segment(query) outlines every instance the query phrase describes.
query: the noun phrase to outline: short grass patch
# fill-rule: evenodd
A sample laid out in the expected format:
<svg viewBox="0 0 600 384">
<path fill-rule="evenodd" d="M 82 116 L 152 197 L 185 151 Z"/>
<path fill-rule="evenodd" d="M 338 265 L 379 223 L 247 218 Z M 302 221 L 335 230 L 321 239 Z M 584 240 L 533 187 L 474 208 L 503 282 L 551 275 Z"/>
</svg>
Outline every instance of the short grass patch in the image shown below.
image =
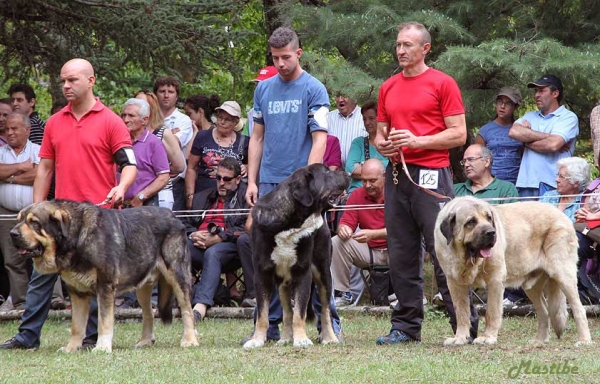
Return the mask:
<svg viewBox="0 0 600 384">
<path fill-rule="evenodd" d="M 597 382 L 600 370 L 597 345 L 575 348 L 576 334 L 573 321 L 569 320 L 567 333 L 559 340 L 554 336 L 546 346 L 532 346 L 527 342 L 535 336 L 536 321 L 533 317 L 505 318 L 497 346 L 442 347 L 442 342 L 451 332 L 448 320 L 437 312 L 429 312 L 423 326 L 423 343 L 400 346 L 375 346 L 375 338 L 389 331 L 389 314 L 379 315 L 342 312 L 345 342 L 339 345 L 315 346 L 306 348 L 282 347 L 271 344 L 256 350 L 243 350 L 239 341 L 251 331 L 252 323 L 248 320 L 207 319 L 197 326 L 201 347 L 182 350 L 179 345 L 182 329 L 181 321 L 176 318 L 172 327 L 162 326 L 157 320 L 155 328 L 157 342 L 155 346 L 144 350 L 132 349 L 141 332 L 141 325 L 137 320 L 116 323 L 113 354 L 82 352 L 67 355 L 56 351 L 68 341 L 70 322 L 50 320 L 44 325 L 42 347 L 37 351 L 0 351 L 0 382 L 13 383 L 231 383 L 247 382 L 260 383 L 399 383 L 407 382 L 440 383 L 570 382 L 579 383 Z M 0 323 L 0 340 L 13 337 L 19 327 L 17 322 Z M 593 339 L 600 340 L 599 319 L 589 318 Z M 576 373 L 548 374 L 552 367 L 571 371 L 576 367 Z M 309 325 L 309 335 L 314 341 L 317 335 L 314 325 Z"/>
</svg>

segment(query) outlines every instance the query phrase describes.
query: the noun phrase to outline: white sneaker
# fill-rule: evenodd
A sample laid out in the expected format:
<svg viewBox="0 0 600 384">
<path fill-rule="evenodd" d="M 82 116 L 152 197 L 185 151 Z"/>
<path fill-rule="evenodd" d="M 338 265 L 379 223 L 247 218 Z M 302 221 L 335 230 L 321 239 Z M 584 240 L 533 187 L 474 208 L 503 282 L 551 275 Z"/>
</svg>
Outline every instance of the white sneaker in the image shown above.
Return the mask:
<svg viewBox="0 0 600 384">
<path fill-rule="evenodd" d="M 516 307 L 515 303 L 508 299 L 509 298 L 504 298 L 502 302 L 503 307 L 506 308 L 512 308 Z"/>
<path fill-rule="evenodd" d="M 441 293 L 438 292 L 432 299 L 432 304 L 436 306 L 444 306 L 444 302 Z"/>
<path fill-rule="evenodd" d="M 396 301 L 397 299 L 397 297 L 395 293 L 392 293 L 392 294 L 388 296 L 388 300 L 391 304 L 392 301 Z"/>
<path fill-rule="evenodd" d="M 390 302 L 390 307 L 393 311 L 394 310 L 398 302 L 398 300 L 394 300 Z"/>
<path fill-rule="evenodd" d="M 346 307 L 352 305 L 354 301 L 353 302 L 353 297 L 351 293 L 349 292 L 343 292 L 340 297 L 336 297 L 335 300 L 335 304 L 336 308 Z"/>
</svg>

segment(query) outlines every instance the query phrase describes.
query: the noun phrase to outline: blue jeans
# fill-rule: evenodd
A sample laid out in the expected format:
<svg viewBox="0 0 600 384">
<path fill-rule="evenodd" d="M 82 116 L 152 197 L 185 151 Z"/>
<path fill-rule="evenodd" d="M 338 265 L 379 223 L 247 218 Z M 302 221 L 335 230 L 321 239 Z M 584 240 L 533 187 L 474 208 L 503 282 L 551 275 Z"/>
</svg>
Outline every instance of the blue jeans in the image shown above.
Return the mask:
<svg viewBox="0 0 600 384">
<path fill-rule="evenodd" d="M 540 192 L 539 188 L 518 187 L 517 188 L 519 196 L 520 197 L 535 197 L 540 196 Z M 525 201 L 535 201 L 535 199 L 528 199 Z"/>
<path fill-rule="evenodd" d="M 274 286 L 269 305 L 269 327 L 267 333 L 267 338 L 275 340 L 280 340 L 279 324 L 282 323 L 283 311 L 277 290 Z M 342 328 L 340 319 L 336 309 L 334 299 L 332 294 L 329 302 L 332 320 L 332 324 L 333 330 L 336 335 L 340 335 Z M 317 323 L 317 329 L 320 333 L 321 327 L 321 321 L 320 317 L 321 313 L 322 305 L 319 298 L 318 289 L 315 289 L 311 298 L 312 303 L 318 320 Z M 259 188 L 259 197 L 265 195 L 274 189 L 278 185 L 274 183 L 260 183 Z M 254 311 L 254 322 L 256 325 L 257 315 L 257 306 Z"/>
<path fill-rule="evenodd" d="M 26 296 L 26 308 L 22 318 L 22 322 L 19 328 L 19 333 L 14 337 L 18 342 L 30 348 L 35 348 L 39 347 L 42 327 L 47 318 L 51 303 L 53 288 L 59 274 L 40 274 L 34 269 L 28 288 Z M 97 327 L 98 319 L 97 315 L 98 309 L 96 297 L 93 297 L 90 308 L 90 314 L 88 320 L 85 339 L 94 342 L 97 340 Z"/>
<path fill-rule="evenodd" d="M 196 268 L 202 267 L 202 271 L 200 279 L 193 292 L 192 306 L 198 303 L 204 304 L 210 307 L 214 304 L 214 296 L 220 281 L 220 276 L 225 266 L 238 257 L 237 244 L 230 242 L 223 242 L 213 245 L 207 249 L 201 249 L 194 246 L 192 241 L 188 238 L 188 244 L 192 257 L 192 265 Z"/>
</svg>

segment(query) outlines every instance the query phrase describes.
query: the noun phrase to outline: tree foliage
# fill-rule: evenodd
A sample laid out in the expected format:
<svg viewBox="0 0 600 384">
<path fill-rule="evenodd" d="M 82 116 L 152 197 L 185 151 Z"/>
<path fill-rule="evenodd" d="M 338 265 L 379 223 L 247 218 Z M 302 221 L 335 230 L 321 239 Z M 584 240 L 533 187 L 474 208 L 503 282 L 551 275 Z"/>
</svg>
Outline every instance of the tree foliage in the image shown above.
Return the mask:
<svg viewBox="0 0 600 384">
<path fill-rule="evenodd" d="M 52 94 L 56 99 L 60 94 L 57 78 L 63 63 L 74 57 L 83 57 L 89 59 L 102 79 L 120 88 L 139 87 L 140 81 L 147 83 L 158 74 L 173 74 L 188 82 L 195 82 L 200 75 L 211 74 L 215 68 L 231 73 L 234 78 L 239 72 L 230 47 L 244 41 L 254 33 L 236 27 L 241 13 L 247 2 L 236 0 L 221 0 L 217 2 L 206 0 L 190 1 L 148 0 L 3 0 L 0 4 L 0 39 L 2 46 L 0 61 L 4 79 L 19 79 L 26 81 L 34 77 L 49 76 Z M 104 82 L 98 81 L 101 89 Z"/>
</svg>

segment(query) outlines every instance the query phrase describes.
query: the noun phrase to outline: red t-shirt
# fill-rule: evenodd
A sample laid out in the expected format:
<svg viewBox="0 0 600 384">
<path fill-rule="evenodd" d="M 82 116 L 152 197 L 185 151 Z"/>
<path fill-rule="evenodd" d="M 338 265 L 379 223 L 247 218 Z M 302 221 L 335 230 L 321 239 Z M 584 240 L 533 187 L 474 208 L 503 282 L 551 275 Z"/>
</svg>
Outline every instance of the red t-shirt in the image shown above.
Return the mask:
<svg viewBox="0 0 600 384">
<path fill-rule="evenodd" d="M 55 194 L 56 198 L 97 203 L 104 201 L 109 191 L 117 185 L 116 174 L 116 166 L 113 160 L 113 154 L 123 147 L 132 146 L 129 130 L 120 117 L 105 106 L 97 99 L 96 103 L 93 108 L 78 121 L 73 114 L 70 104 L 54 115 L 47 121 L 40 153 L 41 158 L 53 159 L 55 163 L 56 189 Z"/>
<path fill-rule="evenodd" d="M 417 136 L 429 136 L 434 135 L 446 129 L 444 118 L 465 113 L 464 107 L 460 90 L 454 79 L 448 75 L 435 69 L 430 68 L 423 73 L 414 77 L 406 77 L 401 73 L 393 76 L 382 84 L 379 94 L 377 116 L 377 121 L 390 124 L 388 129 L 407 129 Z M 443 168 L 449 166 L 449 150 L 413 149 L 404 147 L 403 151 L 406 163 L 432 168 Z"/>
<path fill-rule="evenodd" d="M 340 225 L 346 225 L 355 231 L 358 226 L 362 229 L 381 229 L 385 227 L 384 208 L 379 209 L 370 209 L 352 210 L 352 209 L 344 211 L 340 221 Z M 354 190 L 350 195 L 347 201 L 346 205 L 361 205 L 384 204 L 384 200 L 383 196 L 379 201 L 374 201 L 368 196 L 364 187 L 361 187 Z M 369 247 L 377 249 L 378 248 L 387 248 L 387 239 L 376 239 L 368 242 Z"/>
<path fill-rule="evenodd" d="M 225 221 L 225 216 L 221 213 L 215 212 L 211 210 L 217 210 L 224 213 L 224 206 L 225 202 L 220 199 L 217 199 L 217 204 L 210 208 L 211 212 L 207 213 L 204 219 L 197 230 L 208 231 L 208 224 L 213 223 L 223 228 L 223 229 L 227 229 Z"/>
</svg>

